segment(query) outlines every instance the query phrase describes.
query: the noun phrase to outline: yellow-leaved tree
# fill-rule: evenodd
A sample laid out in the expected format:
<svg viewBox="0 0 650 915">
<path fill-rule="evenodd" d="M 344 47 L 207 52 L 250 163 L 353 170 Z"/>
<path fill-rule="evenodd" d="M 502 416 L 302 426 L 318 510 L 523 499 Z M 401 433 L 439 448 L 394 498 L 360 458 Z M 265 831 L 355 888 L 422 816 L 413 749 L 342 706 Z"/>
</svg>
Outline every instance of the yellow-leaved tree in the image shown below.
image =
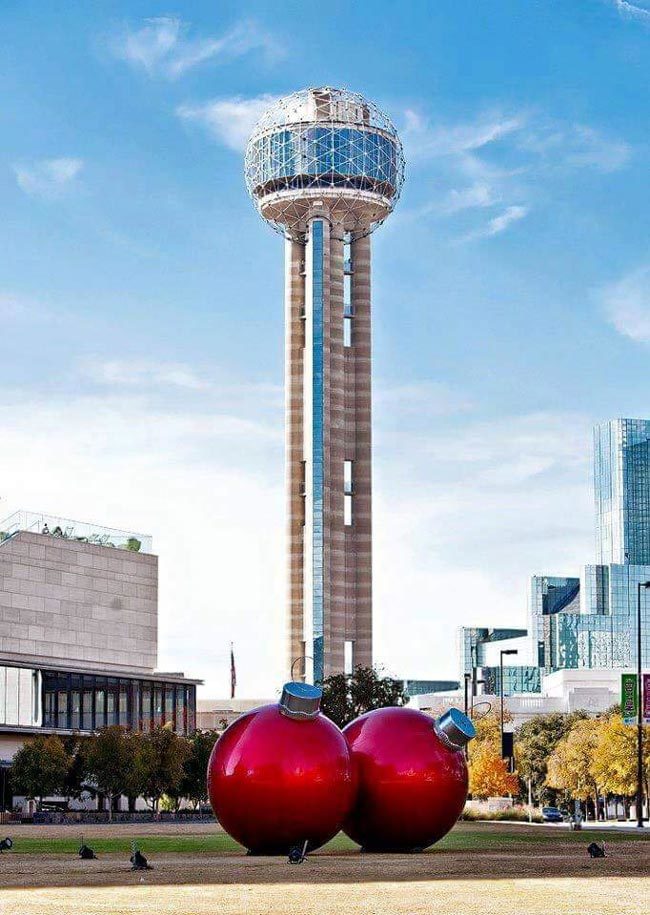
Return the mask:
<svg viewBox="0 0 650 915">
<path fill-rule="evenodd" d="M 591 798 L 596 802 L 598 794 L 599 784 L 593 770 L 593 762 L 595 750 L 600 738 L 603 722 L 597 719 L 587 719 L 576 722 L 567 736 L 559 742 L 548 760 L 547 776 L 546 780 L 549 787 L 566 790 L 572 798 L 585 801 Z"/>
<path fill-rule="evenodd" d="M 517 795 L 519 791 L 519 780 L 516 773 L 510 773 L 506 763 L 491 741 L 483 741 L 473 752 L 470 759 L 469 772 L 469 788 L 473 797 L 484 799 L 490 797 Z"/>
<path fill-rule="evenodd" d="M 598 740 L 594 749 L 592 768 L 594 777 L 605 792 L 626 797 L 632 796 L 636 791 L 637 765 L 637 727 L 625 725 L 620 715 L 613 715 L 603 721 Z M 650 728 L 644 727 L 644 755 L 645 793 L 648 794 L 648 787 L 650 764 Z"/>
</svg>

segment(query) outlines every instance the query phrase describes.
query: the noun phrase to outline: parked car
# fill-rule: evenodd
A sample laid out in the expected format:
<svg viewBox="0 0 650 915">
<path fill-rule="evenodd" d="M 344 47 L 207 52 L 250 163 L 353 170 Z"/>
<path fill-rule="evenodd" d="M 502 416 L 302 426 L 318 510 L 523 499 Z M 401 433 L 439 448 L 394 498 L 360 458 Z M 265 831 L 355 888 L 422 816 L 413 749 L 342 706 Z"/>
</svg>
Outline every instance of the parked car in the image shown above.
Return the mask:
<svg viewBox="0 0 650 915">
<path fill-rule="evenodd" d="M 541 811 L 543 822 L 563 822 L 564 817 L 560 809 L 556 807 L 543 807 Z"/>
</svg>

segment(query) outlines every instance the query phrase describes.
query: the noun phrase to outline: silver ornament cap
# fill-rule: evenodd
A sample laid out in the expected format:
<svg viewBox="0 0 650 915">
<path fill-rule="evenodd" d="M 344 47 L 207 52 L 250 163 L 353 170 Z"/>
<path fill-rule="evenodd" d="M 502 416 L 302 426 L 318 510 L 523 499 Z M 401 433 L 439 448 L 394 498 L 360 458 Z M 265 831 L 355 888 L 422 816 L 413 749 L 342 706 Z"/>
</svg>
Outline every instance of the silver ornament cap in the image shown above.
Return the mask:
<svg viewBox="0 0 650 915">
<path fill-rule="evenodd" d="M 289 682 L 284 685 L 279 705 L 281 713 L 291 718 L 298 719 L 315 719 L 319 714 L 322 695 L 322 689 L 314 685 L 300 682 Z"/>
<path fill-rule="evenodd" d="M 457 751 L 462 750 L 476 735 L 476 730 L 471 720 L 462 712 L 455 708 L 450 708 L 435 721 L 434 728 L 441 741 L 450 749 Z"/>
</svg>

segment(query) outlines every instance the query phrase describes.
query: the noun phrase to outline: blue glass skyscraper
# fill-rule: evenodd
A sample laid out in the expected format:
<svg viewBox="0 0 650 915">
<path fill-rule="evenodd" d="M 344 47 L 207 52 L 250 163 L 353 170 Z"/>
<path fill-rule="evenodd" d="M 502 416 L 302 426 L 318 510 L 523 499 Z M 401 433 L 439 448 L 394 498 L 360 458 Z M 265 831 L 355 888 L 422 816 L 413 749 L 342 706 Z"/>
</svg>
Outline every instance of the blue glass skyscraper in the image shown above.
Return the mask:
<svg viewBox="0 0 650 915">
<path fill-rule="evenodd" d="M 616 419 L 596 426 L 594 430 L 594 483 L 596 514 L 596 557 L 599 564 L 624 564 L 643 565 L 650 564 L 650 420 Z"/>
</svg>

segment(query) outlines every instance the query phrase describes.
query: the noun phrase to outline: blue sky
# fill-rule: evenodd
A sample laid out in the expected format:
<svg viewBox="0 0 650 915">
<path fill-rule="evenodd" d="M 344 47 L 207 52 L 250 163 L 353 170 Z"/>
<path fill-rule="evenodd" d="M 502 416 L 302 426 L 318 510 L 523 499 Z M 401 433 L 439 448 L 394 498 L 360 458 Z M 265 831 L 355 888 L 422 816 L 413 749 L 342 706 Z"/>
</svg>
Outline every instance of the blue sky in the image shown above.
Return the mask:
<svg viewBox="0 0 650 915">
<path fill-rule="evenodd" d="M 650 67 L 650 1 L 585 0 L 536 2 L 453 0 L 395 3 L 270 3 L 6 2 L 2 5 L 0 200 L 0 316 L 4 380 L 0 392 L 2 514 L 24 507 L 152 533 L 161 559 L 161 665 L 206 677 L 208 694 L 226 694 L 229 641 L 235 640 L 242 695 L 271 695 L 280 683 L 282 656 L 282 385 L 283 375 L 282 240 L 260 222 L 244 193 L 241 162 L 247 133 L 268 99 L 308 85 L 337 84 L 365 93 L 389 112 L 404 139 L 409 171 L 400 207 L 374 237 L 376 656 L 389 672 L 411 677 L 452 676 L 455 629 L 459 623 L 524 624 L 528 574 L 573 572 L 593 558 L 589 454 L 591 424 L 611 416 L 649 416 L 650 290 L 648 135 Z"/>
</svg>

